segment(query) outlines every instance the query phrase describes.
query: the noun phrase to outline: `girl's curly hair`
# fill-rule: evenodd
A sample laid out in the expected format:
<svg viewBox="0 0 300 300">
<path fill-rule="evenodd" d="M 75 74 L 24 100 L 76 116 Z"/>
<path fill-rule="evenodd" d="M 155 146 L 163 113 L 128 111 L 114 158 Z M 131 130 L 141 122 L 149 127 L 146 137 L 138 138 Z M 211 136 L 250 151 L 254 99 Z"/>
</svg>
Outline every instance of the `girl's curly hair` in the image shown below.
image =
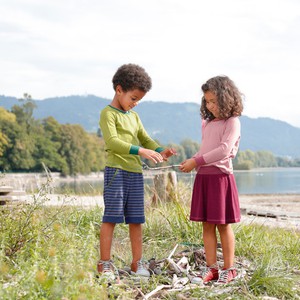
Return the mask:
<svg viewBox="0 0 300 300">
<path fill-rule="evenodd" d="M 229 77 L 225 76 L 217 76 L 210 79 L 205 83 L 201 86 L 203 93 L 210 91 L 216 95 L 220 111 L 220 119 L 227 119 L 233 116 L 241 116 L 243 109 L 243 104 L 242 95 L 234 83 Z M 200 111 L 201 112 L 201 116 L 204 120 L 209 119 L 207 120 L 212 120 L 215 118 L 211 112 L 207 109 L 206 105 L 206 101 L 203 95 L 202 99 Z"/>
<path fill-rule="evenodd" d="M 144 92 L 148 92 L 151 89 L 152 85 L 152 81 L 150 77 L 143 68 L 138 65 L 132 64 L 125 64 L 121 66 L 120 66 L 113 77 L 112 81 L 114 90 L 116 90 L 117 85 L 121 86 L 123 91 L 126 92 L 134 89 L 138 89 Z"/>
</svg>

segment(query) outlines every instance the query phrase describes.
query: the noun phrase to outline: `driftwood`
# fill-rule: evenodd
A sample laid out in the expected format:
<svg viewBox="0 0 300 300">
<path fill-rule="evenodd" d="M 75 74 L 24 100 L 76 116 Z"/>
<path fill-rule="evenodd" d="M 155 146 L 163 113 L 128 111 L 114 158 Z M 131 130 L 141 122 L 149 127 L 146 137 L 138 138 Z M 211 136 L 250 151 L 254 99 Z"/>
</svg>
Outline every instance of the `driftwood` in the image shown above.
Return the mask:
<svg viewBox="0 0 300 300">
<path fill-rule="evenodd" d="M 206 265 L 206 260 L 204 248 L 200 245 L 186 243 L 176 244 L 167 257 L 160 260 L 152 258 L 146 263 L 150 272 L 151 276 L 159 276 L 164 279 L 162 283 L 157 285 L 153 290 L 147 293 L 143 293 L 142 287 L 142 283 L 149 280 L 149 277 L 131 276 L 130 267 L 126 267 L 117 271 L 120 279 L 115 283 L 127 289 L 128 286 L 132 286 L 137 296 L 133 299 L 143 299 L 143 300 L 164 298 L 165 296 L 169 297 L 173 293 L 179 294 L 185 299 L 184 294 L 191 290 L 191 289 L 212 287 L 214 284 L 205 285 L 201 281 L 196 284 L 192 282 L 195 276 L 199 276 Z M 242 258 L 236 257 L 235 262 L 235 266 L 238 271 L 238 276 L 236 279 L 242 278 L 247 275 L 250 276 L 251 272 L 250 264 L 246 259 Z M 219 267 L 222 268 L 223 262 L 222 253 L 218 242 L 218 249 L 217 256 Z M 225 292 L 224 286 L 219 290 L 216 285 L 212 292 L 218 294 Z M 232 290 L 236 289 L 237 285 L 232 285 L 228 287 Z M 180 246 L 185 248 L 183 250 L 179 248 Z M 120 262 L 124 263 L 124 261 L 120 258 Z"/>
<path fill-rule="evenodd" d="M 163 201 L 167 201 L 173 199 L 176 197 L 177 185 L 177 176 L 175 171 L 172 171 L 168 172 L 162 172 L 158 174 L 155 175 L 153 179 L 153 186 L 154 184 L 153 192 L 152 201 L 155 205 L 159 200 Z"/>
</svg>

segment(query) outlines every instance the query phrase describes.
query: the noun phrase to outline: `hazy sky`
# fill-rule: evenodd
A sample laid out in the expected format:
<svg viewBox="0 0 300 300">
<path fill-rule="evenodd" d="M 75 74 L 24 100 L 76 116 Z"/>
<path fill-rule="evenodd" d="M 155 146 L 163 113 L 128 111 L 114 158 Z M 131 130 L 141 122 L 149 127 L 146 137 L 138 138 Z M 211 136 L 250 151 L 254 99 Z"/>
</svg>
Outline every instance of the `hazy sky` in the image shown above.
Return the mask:
<svg viewBox="0 0 300 300">
<path fill-rule="evenodd" d="M 300 0 L 294 0 L 165 0 L 12 0 L 0 0 L 1 17 L 0 22 L 0 95 L 12 96 L 20 98 L 26 92 L 32 95 L 33 99 L 44 99 L 49 97 L 92 94 L 111 99 L 113 95 L 111 80 L 118 66 L 130 62 L 142 65 L 153 79 L 153 89 L 145 96 L 144 100 L 175 102 L 196 102 L 200 104 L 201 86 L 210 77 L 218 75 L 226 75 L 232 78 L 245 96 L 245 109 L 244 114 L 250 117 L 269 117 L 285 121 L 300 128 L 300 45 Z"/>
</svg>

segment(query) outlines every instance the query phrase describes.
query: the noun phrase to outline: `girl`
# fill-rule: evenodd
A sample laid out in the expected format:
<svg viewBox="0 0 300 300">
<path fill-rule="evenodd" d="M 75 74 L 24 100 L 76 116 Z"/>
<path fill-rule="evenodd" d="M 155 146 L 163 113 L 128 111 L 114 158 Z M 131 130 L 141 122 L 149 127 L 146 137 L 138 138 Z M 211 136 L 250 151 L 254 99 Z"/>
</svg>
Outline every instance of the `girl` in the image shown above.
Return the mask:
<svg viewBox="0 0 300 300">
<path fill-rule="evenodd" d="M 234 262 L 235 240 L 233 231 L 230 224 L 240 222 L 240 211 L 238 193 L 232 166 L 232 158 L 234 158 L 238 150 L 240 138 L 240 124 L 239 117 L 243 111 L 242 96 L 232 80 L 225 76 L 218 76 L 210 79 L 202 86 L 203 95 L 201 104 L 202 130 L 202 141 L 200 149 L 193 157 L 182 162 L 180 168 L 182 172 L 189 172 L 195 168 L 197 171 L 194 184 L 191 207 L 190 220 L 203 223 L 203 239 L 206 258 L 206 266 L 200 276 L 193 278 L 193 283 L 202 282 L 206 283 L 216 279 L 219 284 L 228 283 L 238 275 L 234 266 Z M 218 230 L 220 237 L 222 248 L 224 265 L 220 271 L 217 262 L 217 238 L 216 229 Z"/>
</svg>

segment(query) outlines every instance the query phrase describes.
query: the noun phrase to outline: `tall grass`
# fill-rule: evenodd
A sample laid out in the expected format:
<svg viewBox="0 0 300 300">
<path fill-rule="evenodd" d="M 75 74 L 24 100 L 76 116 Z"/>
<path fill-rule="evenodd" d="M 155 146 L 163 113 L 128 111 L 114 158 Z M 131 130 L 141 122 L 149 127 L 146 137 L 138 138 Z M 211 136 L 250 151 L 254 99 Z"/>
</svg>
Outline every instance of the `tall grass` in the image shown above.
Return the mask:
<svg viewBox="0 0 300 300">
<path fill-rule="evenodd" d="M 44 205 L 47 200 L 47 190 L 38 194 L 33 204 L 25 205 L 11 209 L 1 207 L 0 230 L 0 299 L 136 299 L 141 299 L 138 288 L 145 294 L 154 289 L 157 285 L 170 283 L 170 278 L 161 275 L 152 277 L 148 282 L 142 282 L 138 286 L 133 282 L 108 286 L 96 277 L 96 264 L 99 257 L 99 229 L 103 208 L 97 207 L 89 209 L 64 205 L 63 201 L 61 207 L 49 207 Z M 234 226 L 236 238 L 236 256 L 248 262 L 245 276 L 228 287 L 220 287 L 198 288 L 177 293 L 189 299 L 262 299 L 265 295 L 279 299 L 299 299 L 300 241 L 299 232 L 286 229 L 276 229 L 254 224 L 246 225 L 241 223 Z M 159 260 L 167 257 L 176 244 L 181 244 L 181 248 L 202 246 L 202 228 L 200 224 L 189 221 L 189 207 L 190 191 L 184 186 L 180 186 L 168 202 L 158 201 L 155 205 L 151 203 L 150 193 L 147 193 L 146 212 L 146 222 L 143 228 L 144 236 L 144 258 L 149 259 L 153 257 Z M 129 266 L 131 259 L 130 242 L 128 236 L 128 226 L 122 224 L 116 227 L 112 253 L 116 267 Z M 175 293 L 160 295 L 161 299 L 173 299 L 177 297 Z"/>
</svg>

